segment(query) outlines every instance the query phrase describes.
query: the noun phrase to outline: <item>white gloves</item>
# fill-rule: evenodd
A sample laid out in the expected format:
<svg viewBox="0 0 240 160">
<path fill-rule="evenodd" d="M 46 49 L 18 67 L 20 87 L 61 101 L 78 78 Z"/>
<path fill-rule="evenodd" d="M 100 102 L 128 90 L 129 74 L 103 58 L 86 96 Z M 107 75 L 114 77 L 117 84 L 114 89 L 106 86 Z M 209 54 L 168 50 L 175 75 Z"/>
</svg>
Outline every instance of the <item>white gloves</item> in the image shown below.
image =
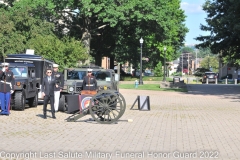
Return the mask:
<svg viewBox="0 0 240 160">
<path fill-rule="evenodd" d="M 10 90 L 11 95 L 14 91 L 12 90 Z"/>
</svg>

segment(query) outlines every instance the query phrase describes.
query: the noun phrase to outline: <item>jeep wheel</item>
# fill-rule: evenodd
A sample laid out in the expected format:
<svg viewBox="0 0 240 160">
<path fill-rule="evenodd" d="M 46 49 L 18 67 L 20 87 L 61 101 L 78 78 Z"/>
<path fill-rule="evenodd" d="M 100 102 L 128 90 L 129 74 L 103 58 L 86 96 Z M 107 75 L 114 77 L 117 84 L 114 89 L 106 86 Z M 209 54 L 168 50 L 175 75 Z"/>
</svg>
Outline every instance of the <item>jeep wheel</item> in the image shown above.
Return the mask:
<svg viewBox="0 0 240 160">
<path fill-rule="evenodd" d="M 38 91 L 36 91 L 36 93 L 34 97 L 28 99 L 29 108 L 30 107 L 37 107 L 38 103 Z"/>
<path fill-rule="evenodd" d="M 16 91 L 15 94 L 14 102 L 14 106 L 16 110 L 21 110 L 22 112 L 25 108 L 26 99 L 25 98 L 25 94 L 24 90 L 20 91 Z"/>
<path fill-rule="evenodd" d="M 65 95 L 61 94 L 61 96 L 59 100 L 59 109 L 57 110 L 64 112 L 67 110 L 66 108 Z"/>
</svg>

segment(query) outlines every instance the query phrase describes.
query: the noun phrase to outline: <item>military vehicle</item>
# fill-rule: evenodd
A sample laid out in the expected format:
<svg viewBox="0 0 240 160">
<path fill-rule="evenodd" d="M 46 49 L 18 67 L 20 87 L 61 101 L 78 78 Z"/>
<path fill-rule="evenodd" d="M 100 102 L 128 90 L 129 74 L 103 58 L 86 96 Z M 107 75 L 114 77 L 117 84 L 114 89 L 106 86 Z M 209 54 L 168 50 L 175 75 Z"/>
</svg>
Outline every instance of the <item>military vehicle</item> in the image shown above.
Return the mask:
<svg viewBox="0 0 240 160">
<path fill-rule="evenodd" d="M 15 78 L 15 84 L 14 88 L 15 90 L 13 94 L 12 93 L 11 103 L 13 108 L 19 110 L 24 110 L 26 101 L 27 100 L 30 107 L 36 107 L 38 103 L 38 99 L 43 99 L 40 88 L 41 88 L 42 81 L 45 75 L 45 70 L 48 68 L 52 68 L 53 62 L 45 59 L 42 57 L 37 55 L 21 54 L 10 54 L 5 58 L 5 62 L 7 62 L 10 64 L 9 69 L 13 71 Z"/>
<path fill-rule="evenodd" d="M 36 78 L 35 73 L 36 73 L 36 69 L 34 65 L 33 64 L 17 63 L 9 63 L 9 71 L 10 69 L 13 73 L 15 78 L 14 93 L 12 94 L 11 101 L 11 107 L 12 105 L 13 109 L 20 110 L 24 110 L 26 101 L 27 100 L 30 107 L 37 107 L 38 103 L 38 89 L 40 86 L 40 78 Z"/>
<path fill-rule="evenodd" d="M 61 93 L 59 104 L 59 110 L 62 111 L 66 111 L 67 109 L 67 105 L 65 96 L 71 94 L 78 94 L 81 92 L 82 88 L 83 79 L 87 74 L 87 69 L 89 68 L 66 68 L 68 69 L 64 69 L 64 87 L 62 92 Z M 93 69 L 92 73 L 96 78 L 98 87 L 98 91 L 105 90 L 113 90 L 118 91 L 118 75 L 111 69 L 104 69 L 100 67 L 90 67 Z"/>
</svg>

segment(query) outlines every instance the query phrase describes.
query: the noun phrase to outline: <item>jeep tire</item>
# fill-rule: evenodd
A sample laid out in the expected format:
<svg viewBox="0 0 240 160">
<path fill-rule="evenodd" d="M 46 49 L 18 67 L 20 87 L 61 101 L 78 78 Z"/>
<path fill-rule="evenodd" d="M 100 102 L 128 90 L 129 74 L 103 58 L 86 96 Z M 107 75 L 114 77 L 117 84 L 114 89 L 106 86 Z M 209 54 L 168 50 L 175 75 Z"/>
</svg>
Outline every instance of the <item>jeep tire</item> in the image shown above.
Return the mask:
<svg viewBox="0 0 240 160">
<path fill-rule="evenodd" d="M 37 107 L 38 103 L 38 92 L 36 88 L 36 92 L 34 97 L 28 99 L 28 101 L 29 107 Z"/>
<path fill-rule="evenodd" d="M 25 108 L 26 99 L 25 96 L 25 90 L 21 90 L 23 91 L 15 91 L 14 104 L 14 108 L 17 110 L 21 110 L 22 112 Z"/>
<path fill-rule="evenodd" d="M 63 94 L 61 94 L 59 101 L 59 109 L 57 110 L 64 112 L 66 111 L 66 105 L 65 107 L 66 104 L 65 99 L 65 95 Z"/>
</svg>

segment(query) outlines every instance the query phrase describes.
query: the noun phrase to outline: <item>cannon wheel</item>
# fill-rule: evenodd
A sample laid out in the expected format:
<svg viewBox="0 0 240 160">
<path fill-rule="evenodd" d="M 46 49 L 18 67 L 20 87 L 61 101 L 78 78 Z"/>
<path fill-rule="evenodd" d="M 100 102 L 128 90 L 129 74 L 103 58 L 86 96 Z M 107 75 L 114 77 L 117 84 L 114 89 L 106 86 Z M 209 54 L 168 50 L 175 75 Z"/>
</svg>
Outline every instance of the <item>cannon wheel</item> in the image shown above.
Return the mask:
<svg viewBox="0 0 240 160">
<path fill-rule="evenodd" d="M 126 103 L 124 97 L 119 93 L 115 93 L 114 91 L 104 90 L 99 92 L 91 98 L 90 104 L 89 106 L 89 110 L 92 117 L 96 122 L 104 124 L 110 124 L 115 122 L 124 114 L 126 107 Z"/>
</svg>

